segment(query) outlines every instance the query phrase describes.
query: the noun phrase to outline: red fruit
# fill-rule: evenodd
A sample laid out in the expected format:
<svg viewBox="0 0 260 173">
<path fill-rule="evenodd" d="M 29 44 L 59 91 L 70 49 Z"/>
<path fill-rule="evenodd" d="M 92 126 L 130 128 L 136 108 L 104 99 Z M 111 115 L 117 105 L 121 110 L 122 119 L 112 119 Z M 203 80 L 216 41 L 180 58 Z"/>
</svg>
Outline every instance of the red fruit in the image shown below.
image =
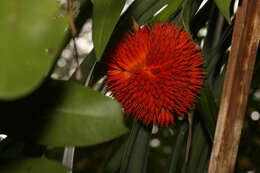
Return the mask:
<svg viewBox="0 0 260 173">
<path fill-rule="evenodd" d="M 174 122 L 174 116 L 178 116 L 182 117 L 194 107 L 194 102 L 199 92 L 204 79 L 202 54 L 193 40 L 192 42 L 189 34 L 176 27 L 172 24 L 157 24 L 152 27 L 146 26 L 124 36 L 109 54 L 108 59 L 107 85 L 113 96 L 121 103 L 126 114 L 130 115 L 137 120 L 141 120 L 145 124 L 158 124 L 162 126 L 167 125 Z"/>
</svg>

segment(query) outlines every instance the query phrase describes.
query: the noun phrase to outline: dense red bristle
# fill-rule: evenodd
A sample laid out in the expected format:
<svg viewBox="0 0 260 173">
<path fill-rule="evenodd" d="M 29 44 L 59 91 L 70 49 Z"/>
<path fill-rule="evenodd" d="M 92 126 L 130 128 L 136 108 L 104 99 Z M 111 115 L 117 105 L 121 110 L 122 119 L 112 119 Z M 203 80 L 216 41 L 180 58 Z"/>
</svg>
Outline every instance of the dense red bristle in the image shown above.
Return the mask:
<svg viewBox="0 0 260 173">
<path fill-rule="evenodd" d="M 174 116 L 178 116 L 182 117 L 194 107 L 194 102 L 200 90 L 203 81 L 204 75 L 202 67 L 203 63 L 201 51 L 197 48 L 195 43 L 191 41 L 190 35 L 171 24 L 157 24 L 152 27 L 148 26 L 141 28 L 137 31 L 126 35 L 121 40 L 109 54 L 108 59 L 107 85 L 112 94 L 118 101 L 122 103 L 125 113 L 141 121 L 145 124 L 158 124 L 162 126 L 166 125 L 173 124 L 174 120 Z"/>
</svg>

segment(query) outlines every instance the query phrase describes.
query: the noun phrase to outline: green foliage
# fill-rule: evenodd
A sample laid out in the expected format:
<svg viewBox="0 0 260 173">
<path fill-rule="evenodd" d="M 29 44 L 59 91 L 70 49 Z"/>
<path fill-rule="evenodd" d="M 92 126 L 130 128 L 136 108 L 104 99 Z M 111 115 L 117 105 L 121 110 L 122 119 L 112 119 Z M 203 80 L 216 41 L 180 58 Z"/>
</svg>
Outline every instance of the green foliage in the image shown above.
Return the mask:
<svg viewBox="0 0 260 173">
<path fill-rule="evenodd" d="M 228 22 L 229 23 L 231 23 L 230 18 L 230 10 L 229 12 L 230 8 L 231 0 L 215 0 L 215 2 L 221 12 L 225 18 Z"/>
<path fill-rule="evenodd" d="M 134 122 L 128 141 L 123 154 L 122 159 L 120 170 L 120 173 L 141 173 L 146 172 L 149 149 L 149 142 L 151 135 L 151 131 L 149 127 L 142 127 L 142 125 L 138 122 Z"/>
<path fill-rule="evenodd" d="M 191 21 L 198 9 L 202 1 L 203 0 L 185 0 L 184 3 L 182 13 L 182 22 L 184 27 L 187 31 L 191 32 L 190 29 L 190 25 Z"/>
<path fill-rule="evenodd" d="M 7 138 L 2 141 L 1 140 L 0 147 L 0 160 L 9 160 L 16 159 L 23 151 L 25 145 L 24 142 L 19 141 L 11 139 L 9 137 Z"/>
<path fill-rule="evenodd" d="M 172 156 L 169 169 L 169 173 L 172 173 L 177 172 L 178 166 L 179 165 L 181 165 L 180 158 L 181 160 L 181 153 L 183 146 L 185 146 L 186 141 L 185 140 L 187 136 L 188 130 L 188 125 L 189 124 L 185 123 L 179 128 L 179 130 L 178 134 L 176 138 L 176 143 L 174 145 L 173 150 L 175 151 L 172 155 Z"/>
<path fill-rule="evenodd" d="M 43 173 L 49 172 L 61 173 L 66 173 L 67 171 L 68 170 L 57 162 L 48 160 L 43 158 L 21 158 L 5 164 L 0 166 L 1 173 Z"/>
<path fill-rule="evenodd" d="M 160 21 L 160 22 L 167 21 L 178 9 L 183 2 L 183 0 L 170 0 L 165 9 L 163 9 L 163 11 L 157 15 L 154 19 L 155 22 Z"/>
<path fill-rule="evenodd" d="M 204 132 L 202 127 L 200 123 L 199 123 L 195 125 L 194 132 L 192 138 L 192 146 L 191 148 L 189 158 L 190 156 L 189 161 L 187 165 L 186 172 L 189 173 L 198 172 L 197 169 L 200 165 L 199 166 L 200 160 L 201 156 L 202 158 L 202 153 L 206 152 L 203 150 L 208 147 L 209 147 L 209 144 L 207 143 L 207 139 Z M 205 163 L 203 166 L 207 167 L 206 166 Z"/>
<path fill-rule="evenodd" d="M 156 173 L 161 172 L 176 173 L 204 173 L 207 169 L 216 122 L 218 109 L 223 82 L 233 26 L 226 22 L 232 23 L 230 15 L 232 4 L 230 0 L 221 0 L 209 1 L 201 8 L 199 8 L 203 0 L 135 0 L 124 13 L 120 15 L 126 0 L 76 0 L 72 2 L 82 2 L 75 20 L 76 31 L 80 32 L 88 19 L 93 19 L 93 38 L 94 48 L 88 55 L 84 55 L 83 60 L 76 72 L 70 76 L 70 81 L 61 81 L 50 79 L 63 50 L 69 45 L 72 35 L 64 32 L 67 26 L 67 20 L 57 2 L 48 0 L 42 2 L 26 1 L 10 1 L 4 0 L 0 6 L 0 34 L 2 41 L 0 45 L 1 50 L 0 77 L 0 134 L 7 134 L 8 138 L 0 142 L 0 169 L 2 173 L 49 172 L 61 173 L 68 171 L 59 163 L 50 160 L 55 159 L 60 162 L 63 153 L 63 148 L 67 146 L 77 146 L 73 172 L 78 173 L 84 172 L 111 173 Z M 132 29 L 131 20 L 132 16 L 140 25 L 169 22 L 181 27 L 190 32 L 194 40 L 199 44 L 205 42 L 202 48 L 205 59 L 205 70 L 207 78 L 196 105 L 191 114 L 194 118 L 191 125 L 186 119 L 180 121 L 176 120 L 174 127 L 160 128 L 158 132 L 151 134 L 151 127 L 145 127 L 128 119 L 124 120 L 120 104 L 116 101 L 103 95 L 107 93 L 104 76 L 106 71 L 105 55 L 121 37 Z M 259 100 L 251 99 L 249 108 L 256 110 L 259 105 Z M 156 138 L 160 141 L 159 146 L 151 147 L 150 142 Z M 253 81 L 254 93 L 259 86 L 259 82 Z M 208 30 L 205 37 L 198 34 L 203 29 Z M 125 135 L 128 130 L 125 124 L 132 128 L 129 135 Z M 168 5 L 159 14 L 155 15 L 164 5 Z M 259 73 L 258 67 L 255 73 Z"/>
<path fill-rule="evenodd" d="M 115 0 L 93 0 L 93 6 L 94 4 L 93 11 L 93 40 L 95 48 L 95 52 L 97 60 L 100 60 L 107 43 L 119 18 L 119 17 L 124 5 L 124 0 L 119 0 L 121 1 Z"/>
<path fill-rule="evenodd" d="M 201 117 L 202 122 L 205 124 L 209 135 L 211 139 L 212 140 L 213 140 L 215 129 L 216 122 L 218 110 L 218 107 L 214 100 L 214 98 L 209 87 L 210 86 L 206 86 L 200 96 L 198 104 L 198 108 L 199 114 Z"/>
<path fill-rule="evenodd" d="M 5 133 L 10 134 L 17 138 L 28 136 L 27 138 L 43 145 L 62 146 L 68 146 L 91 145 L 110 140 L 127 132 L 127 130 L 123 124 L 122 115 L 119 104 L 115 101 L 109 98 L 104 96 L 97 92 L 79 85 L 63 81 L 50 81 L 29 97 L 12 103 L 0 103 L 0 105 L 5 108 L 1 110 L 3 114 L 9 116 L 2 119 L 0 124 Z"/>
<path fill-rule="evenodd" d="M 48 74 L 55 60 L 61 42 L 64 38 L 64 32 L 67 25 L 67 19 L 59 16 L 59 7 L 58 3 L 52 0 L 40 1 L 36 4 L 34 0 L 24 1 L 13 1 L 6 0 L 1 1 L 0 10 L 0 23 L 1 27 L 0 32 L 1 42 L 0 47 L 1 51 L 0 66 L 1 71 L 0 80 L 0 99 L 4 99 L 8 100 L 18 98 L 28 94 L 37 88 L 43 80 Z"/>
</svg>

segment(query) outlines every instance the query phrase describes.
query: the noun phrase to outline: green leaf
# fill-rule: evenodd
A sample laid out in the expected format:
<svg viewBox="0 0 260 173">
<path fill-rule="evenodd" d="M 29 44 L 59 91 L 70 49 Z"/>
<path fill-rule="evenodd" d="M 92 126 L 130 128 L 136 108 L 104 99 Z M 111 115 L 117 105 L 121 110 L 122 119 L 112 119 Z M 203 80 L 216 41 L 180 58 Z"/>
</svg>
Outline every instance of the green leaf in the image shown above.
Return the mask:
<svg viewBox="0 0 260 173">
<path fill-rule="evenodd" d="M 229 9 L 230 9 L 231 0 L 214 0 L 217 6 L 222 14 L 228 22 L 229 24 L 231 23 L 230 18 L 230 13 Z"/>
<path fill-rule="evenodd" d="M 155 13 L 159 10 L 165 5 L 167 4 L 169 0 L 135 0 L 130 6 L 121 18 L 120 21 L 119 26 L 126 25 L 121 28 L 118 29 L 119 33 L 123 28 L 124 32 L 126 29 L 124 28 L 127 28 L 127 30 L 131 29 L 131 21 L 130 22 L 131 17 L 134 17 L 136 20 L 138 24 L 143 25 L 148 23 L 150 18 L 151 19 L 152 19 Z"/>
<path fill-rule="evenodd" d="M 25 144 L 25 143 L 20 141 L 16 141 L 12 139 L 10 139 L 9 137 L 0 142 L 0 160 L 9 160 L 14 159 L 18 157 L 19 157 L 19 154 L 20 156 L 24 148 Z"/>
<path fill-rule="evenodd" d="M 211 8 L 210 12 L 210 16 L 208 24 L 208 29 L 207 34 L 204 41 L 203 52 L 205 59 L 207 67 L 206 69 L 207 77 L 207 83 L 214 93 L 216 92 L 217 80 L 217 79 L 224 64 L 226 64 L 228 55 L 228 48 L 229 48 L 231 44 L 232 34 L 233 27 L 230 25 L 228 25 L 224 18 L 219 12 L 219 11 L 215 5 Z"/>
<path fill-rule="evenodd" d="M 167 21 L 171 16 L 171 15 L 175 13 L 180 6 L 181 4 L 184 0 L 170 0 L 165 9 L 155 17 L 154 21 L 157 21 L 155 22 L 160 21 L 160 22 Z"/>
<path fill-rule="evenodd" d="M 197 105 L 199 112 L 201 118 L 200 118 L 202 122 L 206 128 L 211 140 L 213 140 L 217 118 L 218 111 L 218 107 L 214 100 L 213 94 L 212 93 L 208 85 L 206 85 L 199 99 L 198 105 Z"/>
<path fill-rule="evenodd" d="M 205 133 L 205 132 L 200 123 L 197 123 L 195 126 L 192 139 L 192 143 L 191 152 L 189 158 L 189 160 L 187 168 L 187 173 L 193 173 L 198 171 L 195 171 L 198 166 L 200 162 L 200 158 L 202 157 L 204 148 L 208 147 L 207 139 Z"/>
<path fill-rule="evenodd" d="M 151 1 L 150 3 L 146 2 L 147 3 L 143 2 L 142 2 L 143 4 L 140 3 L 141 7 L 139 12 L 143 12 L 142 11 L 144 12 L 140 14 L 142 15 L 137 19 L 137 21 L 140 25 L 141 24 L 145 24 L 149 23 L 149 19 L 153 19 L 152 18 L 157 11 L 161 9 L 164 5 L 166 5 L 169 0 L 152 0 L 154 1 L 149 0 L 147 1 Z"/>
<path fill-rule="evenodd" d="M 151 136 L 151 128 L 147 127 L 144 127 L 140 122 L 134 121 L 133 124 L 130 135 L 128 139 L 127 144 L 121 163 L 120 173 L 145 173 L 146 171 L 147 164 L 149 153 L 149 143 Z"/>
<path fill-rule="evenodd" d="M 182 18 L 182 22 L 185 29 L 190 32 L 190 24 L 192 19 L 195 15 L 198 10 L 199 7 L 202 1 L 203 0 L 187 0 L 183 3 Z"/>
<path fill-rule="evenodd" d="M 193 38 L 197 38 L 198 31 L 202 28 L 207 26 L 206 25 L 210 15 L 210 11 L 212 10 L 211 7 L 213 2 L 211 1 L 207 1 L 201 9 L 197 12 L 196 13 L 192 20 L 191 19 L 190 27 L 191 33 L 193 37 Z"/>
<path fill-rule="evenodd" d="M 96 63 L 96 59 L 95 54 L 92 48 L 92 51 L 85 57 L 84 61 L 80 64 L 79 69 L 76 70 L 73 74 L 70 79 L 70 81 L 73 81 L 78 82 L 86 86 L 90 85 L 89 84 L 90 78 L 94 69 L 94 67 Z M 80 72 L 80 78 L 76 75 L 78 75 L 78 72 Z"/>
<path fill-rule="evenodd" d="M 178 166 L 181 162 L 181 152 L 182 150 L 185 146 L 187 135 L 188 129 L 188 125 L 186 122 L 182 124 L 179 131 L 178 130 L 178 134 L 177 138 L 174 139 L 176 142 L 173 149 L 173 152 L 170 164 L 169 171 L 168 173 L 173 173 L 178 172 L 177 170 Z"/>
<path fill-rule="evenodd" d="M 93 0 L 93 6 L 94 4 L 93 11 L 93 39 L 95 50 L 95 52 L 97 60 L 100 60 L 103 53 L 111 35 L 118 20 L 120 16 L 120 14 L 123 8 L 125 0 Z"/>
<path fill-rule="evenodd" d="M 0 103 L 5 109 L 0 110 L 2 116 L 0 125 L 5 134 L 24 139 L 32 140 L 40 144 L 56 146 L 83 146 L 92 145 L 113 139 L 127 132 L 127 130 L 123 122 L 123 118 L 120 105 L 115 101 L 91 89 L 82 86 L 78 84 L 62 81 L 51 81 L 29 97 L 12 103 Z"/>
<path fill-rule="evenodd" d="M 128 142 L 127 144 L 127 140 L 125 140 L 125 142 L 120 146 L 118 148 L 110 159 L 105 167 L 104 172 L 105 173 L 114 173 L 118 171 L 120 167 L 121 160 L 124 153 L 127 148 L 126 149 Z"/>
<path fill-rule="evenodd" d="M 200 160 L 197 167 L 196 173 L 205 173 L 206 169 L 208 166 L 208 162 L 210 154 L 210 148 L 208 144 L 203 150 L 201 154 L 200 153 L 201 157 L 200 155 Z"/>
<path fill-rule="evenodd" d="M 0 165 L 0 167 L 1 173 L 66 173 L 67 171 L 67 169 L 57 162 L 49 160 L 42 158 L 22 158 L 22 159 L 11 161 L 13 162 L 8 162 L 3 165 Z"/>
<path fill-rule="evenodd" d="M 2 0 L 0 8 L 0 36 L 1 40 L 0 47 L 1 52 L 0 61 L 0 99 L 10 100 L 21 97 L 31 92 L 40 85 L 43 80 L 48 74 L 53 64 L 61 42 L 62 42 L 67 21 L 64 17 L 59 17 L 59 6 L 58 2 L 51 0 L 40 1 L 36 3 L 32 0 L 24 0 L 18 1 Z"/>
<path fill-rule="evenodd" d="M 214 82 L 214 89 L 213 87 L 214 91 L 213 94 L 215 99 L 214 99 L 217 106 L 220 105 L 220 101 L 223 88 L 224 84 L 224 80 L 226 69 L 226 65 L 223 69 L 223 70 L 219 76 L 217 76 Z"/>
</svg>

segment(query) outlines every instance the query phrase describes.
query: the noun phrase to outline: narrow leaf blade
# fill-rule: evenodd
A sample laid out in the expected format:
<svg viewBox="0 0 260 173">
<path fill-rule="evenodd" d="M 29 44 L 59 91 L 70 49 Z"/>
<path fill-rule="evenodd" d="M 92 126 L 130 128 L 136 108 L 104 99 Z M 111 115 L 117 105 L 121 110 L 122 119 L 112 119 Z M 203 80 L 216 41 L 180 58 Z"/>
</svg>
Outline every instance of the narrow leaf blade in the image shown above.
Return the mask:
<svg viewBox="0 0 260 173">
<path fill-rule="evenodd" d="M 154 21 L 156 22 L 160 22 L 167 21 L 171 16 L 171 15 L 175 13 L 180 6 L 183 1 L 184 0 L 170 0 L 165 9 L 155 17 Z"/>
<path fill-rule="evenodd" d="M 93 5 L 94 3 L 93 10 L 93 39 L 95 50 L 95 52 L 97 60 L 100 60 L 103 53 L 115 26 L 119 18 L 125 1 L 111 0 L 93 0 Z"/>
<path fill-rule="evenodd" d="M 228 22 L 229 23 L 231 23 L 230 18 L 230 14 L 229 10 L 231 2 L 231 0 L 215 0 L 215 2 L 217 6 L 225 18 Z"/>
</svg>

